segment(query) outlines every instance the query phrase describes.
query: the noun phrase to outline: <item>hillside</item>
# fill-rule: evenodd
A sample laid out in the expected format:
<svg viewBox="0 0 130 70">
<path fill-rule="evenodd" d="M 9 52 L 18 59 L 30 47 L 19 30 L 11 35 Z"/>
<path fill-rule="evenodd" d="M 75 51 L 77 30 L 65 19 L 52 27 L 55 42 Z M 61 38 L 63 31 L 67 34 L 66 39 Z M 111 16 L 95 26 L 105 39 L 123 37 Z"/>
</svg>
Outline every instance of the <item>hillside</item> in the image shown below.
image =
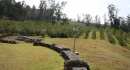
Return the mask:
<svg viewBox="0 0 130 70">
<path fill-rule="evenodd" d="M 107 42 L 103 40 L 99 40 L 83 39 L 77 39 L 76 44 L 76 51 L 79 52 L 79 56 L 85 61 L 88 62 L 88 63 L 90 66 L 92 70 L 129 70 L 130 66 L 130 50 L 127 49 L 123 47 L 114 45 Z M 53 43 L 64 46 L 68 48 L 74 49 L 73 48 L 73 38 L 52 38 L 54 39 L 50 38 L 47 38 L 46 41 L 47 42 Z"/>
<path fill-rule="evenodd" d="M 14 66 L 16 70 L 21 68 L 28 67 L 25 69 L 37 69 L 52 70 L 53 67 L 53 70 L 58 70 L 56 69 L 62 70 L 63 68 L 63 62 L 64 62 L 62 58 L 55 52 L 54 51 L 47 48 L 41 47 L 35 47 L 31 45 L 33 44 L 23 43 L 25 42 L 20 42 L 20 44 L 16 45 L 15 45 L 0 43 L 0 54 L 2 58 L 0 58 L 1 69 L 6 69 L 10 70 L 14 68 Z M 91 39 L 89 36 L 90 39 L 83 39 L 81 35 L 81 37 L 76 39 L 76 52 L 79 52 L 79 56 L 86 62 L 90 65 L 91 70 L 129 70 L 130 66 L 130 50 L 127 49 L 127 48 L 117 45 L 110 44 L 110 43 L 104 40 L 95 39 Z M 58 44 L 58 45 L 66 47 L 71 49 L 72 51 L 74 43 L 74 39 L 72 38 L 54 38 L 46 37 L 45 40 L 45 42 L 50 43 Z M 10 37 L 10 39 L 14 38 L 15 37 Z M 99 35 L 96 35 L 96 36 L 100 37 L 99 36 Z M 39 39 L 39 36 L 35 36 L 38 37 Z M 99 34 L 98 31 L 96 34 L 98 33 Z M 57 67 L 60 66 L 60 68 Z M 4 38 L 7 39 L 9 38 Z M 15 67 L 16 66 L 17 64 L 17 67 Z M 90 33 L 91 35 L 91 32 Z M 33 67 L 34 66 L 36 67 Z"/>
<path fill-rule="evenodd" d="M 45 42 L 50 43 L 58 44 L 59 45 L 70 48 L 72 50 L 74 45 L 74 41 L 73 37 L 74 35 L 77 37 L 76 42 L 76 51 L 79 52 L 81 58 L 89 64 L 92 70 L 129 70 L 130 68 L 130 31 L 129 33 L 123 32 L 125 31 L 113 29 L 108 27 L 104 29 L 105 28 L 100 28 L 85 26 L 81 26 L 77 24 L 76 25 L 70 24 L 72 25 L 53 25 L 48 23 L 48 24 L 41 22 L 35 22 L 31 21 L 26 22 L 6 21 L 1 21 L 0 25 L 2 28 L 0 32 L 0 35 L 8 34 L 9 32 L 13 34 L 15 33 L 17 34 L 34 37 L 39 37 L 40 35 L 40 38 L 45 36 Z M 57 64 L 55 63 L 50 66 L 50 64 L 54 58 L 54 61 L 52 62 L 56 62 L 58 61 L 61 67 L 62 68 L 56 68 L 55 70 L 59 69 L 63 69 L 63 59 L 56 53 L 52 56 L 54 56 L 51 60 L 49 56 L 43 56 L 45 55 L 49 55 L 51 56 L 54 51 L 48 51 L 51 49 L 46 49 L 42 47 L 33 47 L 32 44 L 25 43 L 21 43 L 17 45 L 13 45 L 0 43 L 0 56 L 3 58 L 0 58 L 1 59 L 0 62 L 1 67 L 0 68 L 6 69 L 7 67 L 12 68 L 13 68 L 13 66 L 17 65 L 17 63 L 17 61 L 25 61 L 25 63 L 26 65 L 26 63 L 30 63 L 23 59 L 27 59 L 29 60 L 31 59 L 28 57 L 31 53 L 32 56 L 36 56 L 36 58 L 30 60 L 35 60 L 32 63 L 32 65 L 29 65 L 30 67 L 35 66 L 35 62 L 38 57 L 40 57 L 41 63 L 40 65 L 36 65 L 36 67 L 40 66 L 40 68 L 45 68 L 45 70 L 51 70 L 51 68 L 57 67 Z M 24 63 L 22 63 L 17 66 L 21 68 L 25 67 L 27 67 L 22 64 L 24 64 Z M 42 63 L 42 62 L 46 61 L 47 66 L 43 64 Z M 15 37 L 8 37 L 4 39 L 10 39 Z M 9 63 L 10 59 L 14 61 L 14 62 Z M 13 55 L 18 52 L 20 52 L 19 51 L 21 52 L 16 55 Z M 74 32 L 74 28 L 78 28 L 76 32 L 76 29 Z M 21 57 L 22 59 L 17 58 L 17 57 Z M 16 48 L 17 49 L 12 49 L 12 48 Z M 21 65 L 21 64 L 24 66 L 21 67 Z M 30 51 L 29 53 L 28 51 L 29 49 Z M 57 59 L 55 58 L 56 55 Z M 9 65 L 12 64 L 12 66 Z M 36 51 L 34 52 L 31 51 Z M 33 53 L 38 53 L 36 54 Z M 26 55 L 23 54 L 28 54 Z M 24 55 L 22 56 L 19 55 Z M 43 58 L 46 57 L 45 59 Z M 44 60 L 49 60 L 47 61 Z M 29 68 L 32 69 L 34 68 Z M 39 52 L 40 50 L 40 54 Z M 16 61 L 15 59 L 16 57 Z"/>
</svg>

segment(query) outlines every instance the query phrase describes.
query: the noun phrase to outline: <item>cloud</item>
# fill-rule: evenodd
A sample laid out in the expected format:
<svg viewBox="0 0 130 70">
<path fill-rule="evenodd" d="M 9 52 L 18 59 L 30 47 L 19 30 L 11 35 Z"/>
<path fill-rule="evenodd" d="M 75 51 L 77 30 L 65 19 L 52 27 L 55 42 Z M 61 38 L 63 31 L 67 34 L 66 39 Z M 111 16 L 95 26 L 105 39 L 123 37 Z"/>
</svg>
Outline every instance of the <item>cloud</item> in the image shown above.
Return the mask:
<svg viewBox="0 0 130 70">
<path fill-rule="evenodd" d="M 128 8 L 130 8 L 130 5 L 125 6 Z"/>
</svg>

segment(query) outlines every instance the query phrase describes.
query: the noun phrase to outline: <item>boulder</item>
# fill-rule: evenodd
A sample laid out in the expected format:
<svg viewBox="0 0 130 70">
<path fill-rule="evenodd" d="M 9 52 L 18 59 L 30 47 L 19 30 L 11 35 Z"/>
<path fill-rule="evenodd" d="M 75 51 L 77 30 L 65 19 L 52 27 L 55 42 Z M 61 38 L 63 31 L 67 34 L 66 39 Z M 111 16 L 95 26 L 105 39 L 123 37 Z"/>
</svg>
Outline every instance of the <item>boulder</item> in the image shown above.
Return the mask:
<svg viewBox="0 0 130 70">
<path fill-rule="evenodd" d="M 74 70 L 73 67 L 84 67 L 88 69 L 86 70 L 90 70 L 90 69 L 89 65 L 85 62 L 81 60 L 66 60 L 64 63 L 64 69 L 71 70 L 73 69 Z"/>
<path fill-rule="evenodd" d="M 13 40 L 9 43 L 12 44 L 18 44 L 20 42 L 16 40 Z"/>
</svg>

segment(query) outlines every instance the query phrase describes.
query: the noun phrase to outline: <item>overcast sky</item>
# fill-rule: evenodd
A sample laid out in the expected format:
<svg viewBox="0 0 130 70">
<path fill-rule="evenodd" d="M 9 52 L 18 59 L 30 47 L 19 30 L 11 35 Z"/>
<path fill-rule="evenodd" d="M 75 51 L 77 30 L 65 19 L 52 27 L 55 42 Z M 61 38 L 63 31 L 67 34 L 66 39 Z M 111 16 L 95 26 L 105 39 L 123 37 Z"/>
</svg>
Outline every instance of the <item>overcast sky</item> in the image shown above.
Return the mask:
<svg viewBox="0 0 130 70">
<path fill-rule="evenodd" d="M 106 14 L 108 13 L 108 9 L 107 8 L 108 4 L 113 4 L 120 9 L 121 9 L 119 12 L 118 16 L 127 17 L 128 14 L 130 14 L 130 0 L 64 0 L 62 1 L 67 1 L 67 4 L 63 11 L 63 12 L 67 14 L 68 17 L 73 19 L 77 19 L 77 14 L 81 15 L 81 17 L 84 12 L 84 14 L 88 14 L 92 15 L 93 19 L 95 19 L 93 18 L 97 15 L 99 15 L 103 24 L 104 20 L 103 22 L 103 16 L 106 12 Z M 26 4 L 30 5 L 32 7 L 33 5 L 37 6 L 35 7 L 38 8 L 40 1 L 41 0 L 24 0 Z M 22 0 L 16 0 L 16 2 L 20 1 L 24 1 Z M 60 2 L 63 0 L 57 0 L 55 1 L 60 1 Z"/>
</svg>

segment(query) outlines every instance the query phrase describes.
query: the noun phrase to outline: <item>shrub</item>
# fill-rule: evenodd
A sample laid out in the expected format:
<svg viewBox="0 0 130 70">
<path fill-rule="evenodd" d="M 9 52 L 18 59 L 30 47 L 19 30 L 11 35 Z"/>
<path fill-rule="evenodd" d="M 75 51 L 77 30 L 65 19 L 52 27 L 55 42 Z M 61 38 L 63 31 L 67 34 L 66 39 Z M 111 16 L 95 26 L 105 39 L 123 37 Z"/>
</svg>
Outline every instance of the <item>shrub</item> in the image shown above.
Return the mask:
<svg viewBox="0 0 130 70">
<path fill-rule="evenodd" d="M 109 42 L 113 44 L 115 44 L 115 40 L 112 35 L 114 34 L 112 34 L 113 32 L 113 28 L 112 30 L 108 29 L 107 30 L 106 32 L 109 39 Z"/>
<path fill-rule="evenodd" d="M 126 33 L 121 30 L 116 30 L 115 33 L 115 35 L 118 41 L 121 46 L 127 46 L 126 39 L 127 41 L 127 37 Z"/>
<path fill-rule="evenodd" d="M 100 29 L 100 39 L 103 40 L 105 39 L 104 34 L 104 29 L 100 28 L 99 31 Z"/>
<path fill-rule="evenodd" d="M 84 40 L 85 39 L 87 39 L 89 34 L 91 30 L 90 28 L 87 28 L 85 32 Z"/>
<path fill-rule="evenodd" d="M 92 39 L 96 39 L 96 31 L 95 29 L 92 33 Z"/>
</svg>

